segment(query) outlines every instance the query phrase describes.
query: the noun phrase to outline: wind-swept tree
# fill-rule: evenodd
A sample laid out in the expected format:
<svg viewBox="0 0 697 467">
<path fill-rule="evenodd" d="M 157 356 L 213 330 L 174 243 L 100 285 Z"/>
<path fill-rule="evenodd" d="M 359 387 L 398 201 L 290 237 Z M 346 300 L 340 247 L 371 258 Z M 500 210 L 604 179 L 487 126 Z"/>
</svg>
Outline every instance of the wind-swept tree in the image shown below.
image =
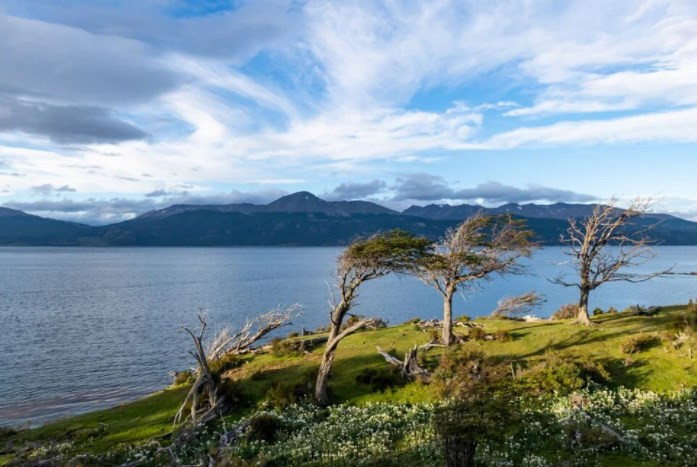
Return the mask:
<svg viewBox="0 0 697 467">
<path fill-rule="evenodd" d="M 520 315 L 531 312 L 535 307 L 539 306 L 545 302 L 544 296 L 533 291 L 518 296 L 508 297 L 504 297 L 498 301 L 496 309 L 492 311 L 491 316 L 497 318 L 514 316 L 515 315 Z"/>
<path fill-rule="evenodd" d="M 568 281 L 562 275 L 551 282 L 568 287 L 577 287 L 580 292 L 577 322 L 588 326 L 592 325 L 588 312 L 589 293 L 605 283 L 621 281 L 630 282 L 642 282 L 666 273 L 671 270 L 647 274 L 643 274 L 627 271 L 627 268 L 642 264 L 655 256 L 650 248 L 651 242 L 646 233 L 656 224 L 642 227 L 633 222 L 652 209 L 656 202 L 650 198 L 635 198 L 626 209 L 616 208 L 616 198 L 604 205 L 598 205 L 594 207 L 592 214 L 580 220 L 570 217 L 567 234 L 560 239 L 570 247 L 566 254 L 572 256 L 577 275 L 576 281 Z"/>
<path fill-rule="evenodd" d="M 508 216 L 488 216 L 480 213 L 472 216 L 455 228 L 449 229 L 441 240 L 437 242 L 432 252 L 421 259 L 418 275 L 423 281 L 436 289 L 443 296 L 443 318 L 442 343 L 449 346 L 454 340 L 452 329 L 452 303 L 454 295 L 460 287 L 488 277 L 494 273 L 504 274 L 521 272 L 519 259 L 530 256 L 535 246 L 531 241 L 532 232 L 524 227 L 523 223 Z"/>
<path fill-rule="evenodd" d="M 361 319 L 342 329 L 345 318 L 356 300 L 358 289 L 364 282 L 382 277 L 390 273 L 402 273 L 413 270 L 418 260 L 428 249 L 430 242 L 422 237 L 417 237 L 402 231 L 396 230 L 387 233 L 379 234 L 351 243 L 338 258 L 336 276 L 336 294 L 332 294 L 329 333 L 314 390 L 316 401 L 322 405 L 328 405 L 327 384 L 337 346 L 342 339 L 360 329 L 374 325 L 377 321 L 373 318 Z"/>
</svg>

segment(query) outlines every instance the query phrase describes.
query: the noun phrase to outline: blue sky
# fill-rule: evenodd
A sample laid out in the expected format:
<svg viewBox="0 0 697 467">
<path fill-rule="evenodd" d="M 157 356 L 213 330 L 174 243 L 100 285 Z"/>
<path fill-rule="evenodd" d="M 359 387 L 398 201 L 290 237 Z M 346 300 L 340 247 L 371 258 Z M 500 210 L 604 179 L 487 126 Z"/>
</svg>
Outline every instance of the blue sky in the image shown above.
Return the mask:
<svg viewBox="0 0 697 467">
<path fill-rule="evenodd" d="M 428 203 L 591 202 L 612 197 L 656 196 L 662 198 L 660 209 L 697 219 L 697 156 L 697 3 L 683 0 L 581 1 L 524 0 L 490 1 L 184 1 L 180 0 L 100 1 L 0 0 L 0 195 L 0 204 L 45 216 L 95 223 L 118 221 L 172 203 L 268 202 L 283 194 L 306 189 L 328 199 L 370 199 L 395 208 Z"/>
</svg>

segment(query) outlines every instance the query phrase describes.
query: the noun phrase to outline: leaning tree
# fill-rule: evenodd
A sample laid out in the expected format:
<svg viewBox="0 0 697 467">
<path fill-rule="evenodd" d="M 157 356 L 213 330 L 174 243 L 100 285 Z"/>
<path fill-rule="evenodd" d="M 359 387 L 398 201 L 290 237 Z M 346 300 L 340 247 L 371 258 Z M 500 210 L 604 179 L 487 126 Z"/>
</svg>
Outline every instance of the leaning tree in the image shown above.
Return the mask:
<svg viewBox="0 0 697 467">
<path fill-rule="evenodd" d="M 530 256 L 535 246 L 531 241 L 532 232 L 524 227 L 523 223 L 507 215 L 501 216 L 489 216 L 479 213 L 470 217 L 455 228 L 449 229 L 441 240 L 435 244 L 433 251 L 421 258 L 418 273 L 422 280 L 436 289 L 444 299 L 443 314 L 442 344 L 449 345 L 454 342 L 452 327 L 452 303 L 454 295 L 460 287 L 488 277 L 494 273 L 503 274 L 521 272 L 519 259 Z"/>
<path fill-rule="evenodd" d="M 396 230 L 386 233 L 376 234 L 368 238 L 355 241 L 348 246 L 337 260 L 336 283 L 337 294 L 332 294 L 331 302 L 330 323 L 328 338 L 317 377 L 314 394 L 318 404 L 328 405 L 327 383 L 337 347 L 342 339 L 360 329 L 372 326 L 378 321 L 374 318 L 359 319 L 354 323 L 344 326 L 344 321 L 356 299 L 359 287 L 365 282 L 393 273 L 404 273 L 413 269 L 418 259 L 425 253 L 429 246 L 429 241 L 422 237 L 416 237 L 403 231 Z"/>
<path fill-rule="evenodd" d="M 656 224 L 639 225 L 636 221 L 653 208 L 655 201 L 650 198 L 635 198 L 626 209 L 621 209 L 616 206 L 617 199 L 611 199 L 606 205 L 596 205 L 590 215 L 582 219 L 570 218 L 567 233 L 561 237 L 562 242 L 569 246 L 567 253 L 573 258 L 574 266 L 578 275 L 575 281 L 566 280 L 563 275 L 551 281 L 557 284 L 568 287 L 578 287 L 580 294 L 577 321 L 588 326 L 592 325 L 588 312 L 589 293 L 605 283 L 621 281 L 628 282 L 642 282 L 666 273 L 670 270 L 646 274 L 627 271 L 627 268 L 640 265 L 654 257 L 651 247 L 651 239 L 646 235 Z"/>
</svg>

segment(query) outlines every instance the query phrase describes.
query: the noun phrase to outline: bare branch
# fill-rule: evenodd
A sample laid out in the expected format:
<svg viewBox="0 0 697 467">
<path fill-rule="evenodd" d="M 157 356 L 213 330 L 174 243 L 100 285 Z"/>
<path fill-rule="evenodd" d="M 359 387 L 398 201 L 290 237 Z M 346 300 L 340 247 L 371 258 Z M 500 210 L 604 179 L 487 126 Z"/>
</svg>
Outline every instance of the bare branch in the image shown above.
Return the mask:
<svg viewBox="0 0 697 467">
<path fill-rule="evenodd" d="M 525 314 L 530 312 L 534 308 L 541 305 L 545 300 L 543 296 L 534 292 L 530 292 L 514 297 L 505 297 L 498 301 L 497 308 L 490 314 L 495 317 L 500 317 L 519 314 Z"/>
<path fill-rule="evenodd" d="M 434 245 L 433 251 L 423 257 L 419 264 L 418 275 L 422 281 L 435 288 L 444 298 L 444 321 L 442 340 L 447 345 L 453 342 L 452 323 L 452 297 L 460 288 L 477 283 L 481 280 L 490 278 L 494 274 L 515 274 L 523 272 L 519 262 L 522 258 L 530 256 L 536 245 L 530 241 L 533 232 L 525 229 L 522 223 L 509 216 L 490 217 L 478 212 L 454 228 L 448 229 L 442 239 Z"/>
<path fill-rule="evenodd" d="M 594 206 L 592 214 L 582 220 L 570 219 L 567 234 L 561 240 L 569 246 L 567 253 L 573 258 L 578 277 L 575 281 L 567 280 L 560 276 L 551 282 L 568 287 L 577 287 L 580 291 L 579 320 L 586 324 L 590 324 L 588 313 L 588 297 L 591 291 L 605 283 L 621 281 L 630 282 L 643 282 L 667 273 L 672 269 L 648 274 L 635 273 L 627 270 L 645 263 L 654 257 L 651 247 L 652 242 L 647 234 L 656 224 L 641 228 L 635 225 L 633 221 L 650 211 L 657 202 L 651 198 L 635 198 L 625 210 L 616 207 L 617 200 L 613 198 L 607 204 Z"/>
</svg>

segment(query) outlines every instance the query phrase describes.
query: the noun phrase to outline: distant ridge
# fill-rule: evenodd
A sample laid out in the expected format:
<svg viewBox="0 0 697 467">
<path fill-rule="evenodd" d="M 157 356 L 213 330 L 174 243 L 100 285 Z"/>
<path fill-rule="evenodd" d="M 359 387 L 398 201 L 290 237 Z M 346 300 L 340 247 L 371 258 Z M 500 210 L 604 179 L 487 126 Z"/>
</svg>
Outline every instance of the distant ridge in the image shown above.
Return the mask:
<svg viewBox="0 0 697 467">
<path fill-rule="evenodd" d="M 446 229 L 477 212 L 492 214 L 508 213 L 524 221 L 536 234 L 536 239 L 546 245 L 558 245 L 560 236 L 566 231 L 568 217 L 585 217 L 596 205 L 560 203 L 546 205 L 509 203 L 498 207 L 489 208 L 476 205 L 443 205 L 411 206 L 401 213 L 372 202 L 364 201 L 327 201 L 305 191 L 284 196 L 266 205 L 243 203 L 216 205 L 173 205 L 163 209 L 148 212 L 131 220 L 104 226 L 91 226 L 39 217 L 8 208 L 0 207 L 0 245 L 116 246 L 224 246 L 247 245 L 345 245 L 356 237 L 396 228 L 435 238 L 443 234 Z M 637 220 L 638 224 L 645 226 L 661 222 L 651 231 L 657 242 L 667 245 L 697 245 L 697 223 L 664 214 L 648 214 Z"/>
<path fill-rule="evenodd" d="M 399 214 L 398 212 L 374 203 L 365 201 L 326 201 L 309 192 L 303 191 L 284 196 L 266 205 L 257 205 L 249 203 L 240 203 L 220 205 L 174 205 L 160 210 L 152 211 L 143 214 L 138 218 L 165 217 L 184 212 L 203 209 L 221 212 L 235 212 L 247 214 L 258 213 L 319 213 L 331 216 L 349 216 L 357 214 Z"/>
</svg>

